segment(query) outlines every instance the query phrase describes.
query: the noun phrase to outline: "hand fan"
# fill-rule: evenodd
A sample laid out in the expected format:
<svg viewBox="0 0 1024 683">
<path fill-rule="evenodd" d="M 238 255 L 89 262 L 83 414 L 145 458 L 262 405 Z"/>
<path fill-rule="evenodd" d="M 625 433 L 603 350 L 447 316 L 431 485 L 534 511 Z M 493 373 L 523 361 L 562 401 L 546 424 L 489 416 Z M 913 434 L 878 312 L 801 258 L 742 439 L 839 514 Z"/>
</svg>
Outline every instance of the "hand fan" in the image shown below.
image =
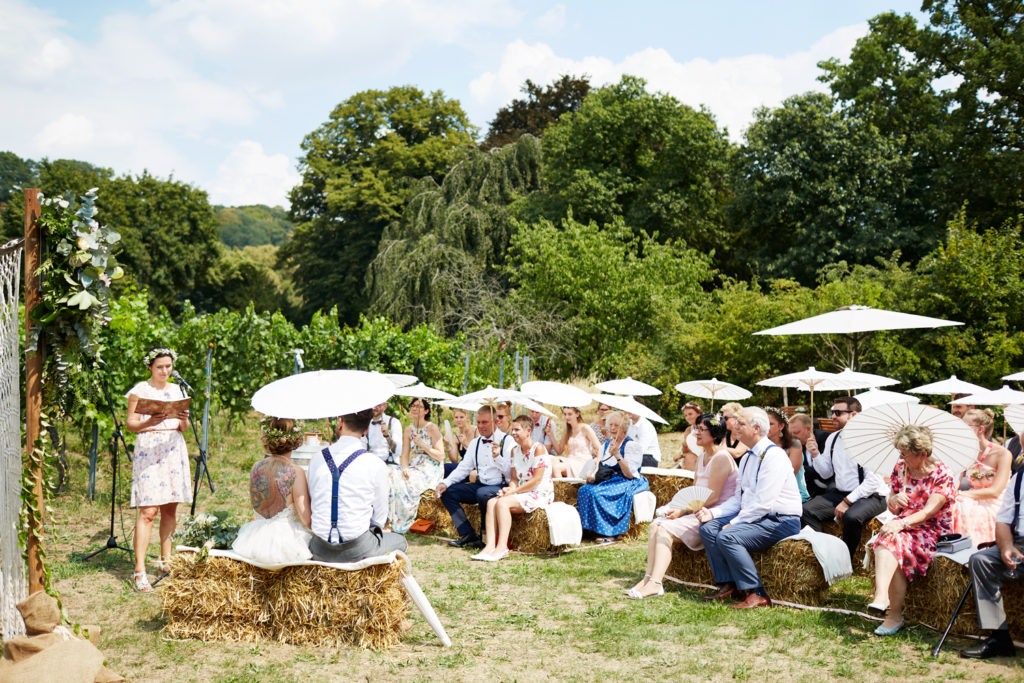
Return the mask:
<svg viewBox="0 0 1024 683">
<path fill-rule="evenodd" d="M 704 449 L 697 444 L 695 434 L 692 430 L 686 437 L 686 444 L 691 452 L 701 458 L 704 454 Z"/>
<path fill-rule="evenodd" d="M 688 512 L 695 512 L 705 505 L 703 504 L 713 492 L 710 488 L 702 486 L 690 486 L 684 488 L 677 492 L 668 506 L 670 509 L 684 509 Z"/>
<path fill-rule="evenodd" d="M 444 430 L 444 436 L 445 440 L 452 444 L 454 443 L 452 430 L 451 425 L 448 419 L 445 419 L 443 424 Z"/>
</svg>

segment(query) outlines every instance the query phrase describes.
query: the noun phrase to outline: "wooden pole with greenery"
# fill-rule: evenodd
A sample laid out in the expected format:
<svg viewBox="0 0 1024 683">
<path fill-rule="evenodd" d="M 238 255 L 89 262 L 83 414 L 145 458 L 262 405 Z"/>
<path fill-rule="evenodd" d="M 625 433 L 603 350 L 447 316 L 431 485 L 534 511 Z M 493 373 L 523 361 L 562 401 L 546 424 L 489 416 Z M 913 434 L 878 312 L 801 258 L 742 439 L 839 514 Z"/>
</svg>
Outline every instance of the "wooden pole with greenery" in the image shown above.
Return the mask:
<svg viewBox="0 0 1024 683">
<path fill-rule="evenodd" d="M 43 590 L 45 577 L 42 556 L 43 517 L 46 507 L 43 488 L 43 472 L 41 460 L 33 456 L 41 432 L 43 349 L 41 337 L 36 351 L 27 354 L 25 375 L 26 429 L 26 446 L 34 499 L 39 515 L 28 515 L 29 525 L 26 545 L 30 595 Z M 24 237 L 25 271 L 25 320 L 26 338 L 28 338 L 33 325 L 32 310 L 40 301 L 40 279 L 36 272 L 41 262 L 41 242 L 39 190 L 35 188 L 25 189 Z"/>
</svg>

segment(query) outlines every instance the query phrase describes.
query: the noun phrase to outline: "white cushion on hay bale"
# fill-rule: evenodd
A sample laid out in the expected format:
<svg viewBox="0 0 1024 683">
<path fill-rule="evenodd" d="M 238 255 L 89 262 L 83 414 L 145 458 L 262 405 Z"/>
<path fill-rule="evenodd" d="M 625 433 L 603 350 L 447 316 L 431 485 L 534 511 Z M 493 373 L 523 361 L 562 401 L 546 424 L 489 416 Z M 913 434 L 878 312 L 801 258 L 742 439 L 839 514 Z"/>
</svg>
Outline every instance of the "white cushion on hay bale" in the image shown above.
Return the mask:
<svg viewBox="0 0 1024 683">
<path fill-rule="evenodd" d="M 406 554 L 400 551 L 392 551 L 386 555 L 368 558 L 352 563 L 332 563 L 313 560 L 300 561 L 282 564 L 266 564 L 258 562 L 229 550 L 212 549 L 208 551 L 210 557 L 221 557 L 241 562 L 270 571 L 276 571 L 289 567 L 313 565 L 325 567 L 341 571 L 358 571 L 371 566 L 391 564 L 403 560 L 405 565 L 401 581 L 407 593 L 445 647 L 451 647 L 451 641 L 432 606 L 416 580 L 411 573 L 411 564 Z M 177 546 L 178 551 L 199 553 L 201 549 L 187 546 Z"/>
<path fill-rule="evenodd" d="M 634 495 L 633 504 L 633 516 L 634 522 L 638 524 L 650 522 L 654 519 L 654 513 L 657 506 L 657 501 L 655 495 L 649 491 L 643 491 Z"/>
</svg>

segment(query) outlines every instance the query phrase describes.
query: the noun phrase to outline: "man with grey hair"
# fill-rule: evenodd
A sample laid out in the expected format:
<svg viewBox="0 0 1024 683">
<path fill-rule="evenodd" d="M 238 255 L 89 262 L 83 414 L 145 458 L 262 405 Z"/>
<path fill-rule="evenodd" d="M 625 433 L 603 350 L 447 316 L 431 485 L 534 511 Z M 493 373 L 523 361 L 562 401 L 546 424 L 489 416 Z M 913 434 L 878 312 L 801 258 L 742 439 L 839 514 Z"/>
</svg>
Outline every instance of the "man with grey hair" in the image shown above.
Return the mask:
<svg viewBox="0 0 1024 683">
<path fill-rule="evenodd" d="M 719 591 L 703 598 L 707 600 L 723 600 L 730 597 L 741 598 L 742 602 L 732 606 L 739 609 L 772 606 L 749 552 L 767 549 L 781 540 L 800 532 L 801 498 L 788 454 L 768 438 L 769 419 L 764 409 L 754 407 L 743 409 L 736 421 L 739 439 L 748 449 L 740 461 L 737 485 L 733 496 L 722 504 L 717 518 L 705 507 L 695 514 L 702 524 L 699 530 Z"/>
</svg>

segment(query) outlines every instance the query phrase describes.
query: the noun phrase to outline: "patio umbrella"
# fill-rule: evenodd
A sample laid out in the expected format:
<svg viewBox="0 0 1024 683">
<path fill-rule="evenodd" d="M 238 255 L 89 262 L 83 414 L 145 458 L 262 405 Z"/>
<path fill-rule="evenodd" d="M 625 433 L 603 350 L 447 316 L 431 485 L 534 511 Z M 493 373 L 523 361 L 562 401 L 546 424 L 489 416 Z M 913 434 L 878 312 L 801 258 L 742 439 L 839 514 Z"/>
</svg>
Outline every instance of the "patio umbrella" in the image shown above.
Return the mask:
<svg viewBox="0 0 1024 683">
<path fill-rule="evenodd" d="M 662 392 L 655 387 L 634 379 L 631 376 L 624 379 L 618 379 L 606 381 L 596 384 L 595 388 L 605 393 L 635 396 L 645 396 L 660 395 Z"/>
<path fill-rule="evenodd" d="M 251 400 L 251 405 L 257 412 L 276 417 L 298 419 L 318 419 L 345 415 L 368 409 L 387 400 L 394 394 L 396 387 L 392 381 L 380 373 L 355 370 L 321 370 L 292 375 L 274 381 L 257 390 Z"/>
<path fill-rule="evenodd" d="M 413 398 L 420 398 L 434 400 L 454 399 L 455 395 L 428 386 L 420 382 L 420 383 L 400 388 L 394 392 L 398 395 Z"/>
<path fill-rule="evenodd" d="M 711 399 L 712 412 L 715 399 L 731 401 L 743 400 L 752 396 L 751 392 L 736 385 L 713 378 L 709 380 L 694 380 L 680 383 L 675 385 L 675 389 L 681 393 L 687 395 Z"/>
<path fill-rule="evenodd" d="M 836 334 L 843 335 L 848 339 L 851 352 L 851 367 L 857 369 L 859 362 L 859 346 L 867 334 L 875 331 L 920 328 L 934 328 L 946 326 L 962 325 L 963 323 L 857 305 L 839 307 L 834 311 L 754 333 L 760 335 Z"/>
<path fill-rule="evenodd" d="M 416 383 L 419 379 L 415 375 L 392 373 L 385 373 L 384 376 L 391 380 L 396 388 L 402 388 Z"/>
<path fill-rule="evenodd" d="M 986 391 L 984 387 L 959 379 L 954 374 L 948 379 L 928 384 L 906 390 L 909 393 L 916 393 L 934 395 L 940 395 L 971 394 Z"/>
<path fill-rule="evenodd" d="M 556 417 L 553 413 L 531 399 L 525 394 L 519 391 L 488 386 L 484 389 L 451 399 L 440 401 L 439 405 L 476 411 L 483 405 L 499 402 L 516 403 L 530 410 L 534 410 L 550 417 Z"/>
<path fill-rule="evenodd" d="M 1024 381 L 1024 371 L 1016 373 L 1010 374 L 1002 377 L 1002 379 L 1012 381 Z"/>
<path fill-rule="evenodd" d="M 837 374 L 836 382 L 851 382 L 851 388 L 860 388 L 852 386 L 852 383 L 866 383 L 866 386 L 871 388 L 895 385 L 900 383 L 900 381 L 892 378 L 880 375 L 855 371 L 849 368 L 846 368 Z"/>
<path fill-rule="evenodd" d="M 853 396 L 860 401 L 863 410 L 882 405 L 894 403 L 909 403 L 916 404 L 920 402 L 920 398 L 901 393 L 872 388 L 868 391 Z"/>
<path fill-rule="evenodd" d="M 948 412 L 927 406 L 905 403 L 894 403 L 874 407 L 857 414 L 848 421 L 842 432 L 843 443 L 850 457 L 865 468 L 888 477 L 900 456 L 893 443 L 896 433 L 902 426 L 913 425 L 927 427 L 931 430 L 934 444 L 932 455 L 946 464 L 953 472 L 961 472 L 974 462 L 978 452 L 978 438 L 974 431 L 961 420 Z"/>
<path fill-rule="evenodd" d="M 1024 405 L 1020 404 L 1013 404 L 1007 406 L 1004 412 L 1004 417 L 1006 421 L 1018 436 L 1024 435 Z"/>
<path fill-rule="evenodd" d="M 949 402 L 953 404 L 968 405 L 1003 405 L 1020 404 L 1024 403 L 1024 391 L 1019 391 L 1012 389 L 1009 386 L 1005 385 L 997 390 L 987 390 L 979 392 Z"/>
<path fill-rule="evenodd" d="M 593 400 L 607 405 L 618 410 L 638 415 L 647 419 L 664 424 L 668 424 L 668 422 L 648 407 L 638 402 L 630 396 L 626 396 L 603 394 L 591 394 Z"/>
<path fill-rule="evenodd" d="M 592 402 L 591 395 L 579 388 L 568 384 L 552 381 L 532 381 L 522 384 L 520 391 L 537 402 L 563 407 L 571 407 L 580 408 Z"/>
<path fill-rule="evenodd" d="M 816 370 L 813 365 L 805 370 L 793 373 L 786 374 L 760 381 L 757 385 L 784 388 L 794 388 L 810 392 L 811 419 L 813 419 L 814 391 L 831 391 L 865 389 L 870 387 L 868 382 L 854 378 L 839 379 L 839 374 Z"/>
</svg>

